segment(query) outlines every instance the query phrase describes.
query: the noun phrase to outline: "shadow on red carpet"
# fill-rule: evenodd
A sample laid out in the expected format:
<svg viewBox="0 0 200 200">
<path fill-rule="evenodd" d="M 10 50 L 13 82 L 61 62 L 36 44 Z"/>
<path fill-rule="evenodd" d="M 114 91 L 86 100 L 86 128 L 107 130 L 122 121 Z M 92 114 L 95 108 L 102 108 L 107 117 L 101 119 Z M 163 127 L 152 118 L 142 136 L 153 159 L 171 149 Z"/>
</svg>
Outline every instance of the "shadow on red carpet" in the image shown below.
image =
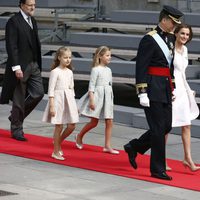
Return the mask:
<svg viewBox="0 0 200 200">
<path fill-rule="evenodd" d="M 147 181 L 157 183 L 188 189 L 198 191 L 200 191 L 200 171 L 196 172 L 192 172 L 185 168 L 180 161 L 168 159 L 168 164 L 174 169 L 170 172 L 167 173 L 174 178 L 172 181 L 168 181 L 152 178 L 150 177 L 149 166 L 149 155 L 138 155 L 137 160 L 138 165 L 138 169 L 134 170 L 129 164 L 127 154 L 122 150 L 120 150 L 120 155 L 114 155 L 102 152 L 102 147 L 90 145 L 84 145 L 84 149 L 80 150 L 76 148 L 74 142 L 66 141 L 65 140 L 62 146 L 62 149 L 66 158 L 64 161 L 56 160 L 50 157 L 53 149 L 52 138 L 51 138 L 29 134 L 25 134 L 28 140 L 27 142 L 20 142 L 15 140 L 10 137 L 10 131 L 0 129 L 0 153 L 8 154 L 36 160 L 59 164 L 78 168 L 90 170 L 124 177 Z"/>
</svg>

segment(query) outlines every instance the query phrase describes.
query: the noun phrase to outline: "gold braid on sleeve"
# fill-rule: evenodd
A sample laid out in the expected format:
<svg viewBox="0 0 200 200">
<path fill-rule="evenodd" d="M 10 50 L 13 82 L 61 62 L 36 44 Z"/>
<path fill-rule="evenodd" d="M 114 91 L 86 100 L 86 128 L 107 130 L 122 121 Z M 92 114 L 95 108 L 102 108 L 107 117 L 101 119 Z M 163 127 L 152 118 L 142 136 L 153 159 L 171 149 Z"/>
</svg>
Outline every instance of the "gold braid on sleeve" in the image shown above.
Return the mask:
<svg viewBox="0 0 200 200">
<path fill-rule="evenodd" d="M 138 83 L 140 84 L 136 84 L 136 93 L 139 94 L 143 93 L 147 93 L 147 83 Z"/>
</svg>

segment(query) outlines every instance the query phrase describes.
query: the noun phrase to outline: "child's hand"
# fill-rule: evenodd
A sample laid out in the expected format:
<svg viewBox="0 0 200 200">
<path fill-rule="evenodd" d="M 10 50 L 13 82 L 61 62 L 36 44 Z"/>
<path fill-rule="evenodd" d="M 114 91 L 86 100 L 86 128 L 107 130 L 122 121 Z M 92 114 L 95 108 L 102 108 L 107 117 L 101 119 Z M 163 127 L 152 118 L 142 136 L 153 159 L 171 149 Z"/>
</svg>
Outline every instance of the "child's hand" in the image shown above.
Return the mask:
<svg viewBox="0 0 200 200">
<path fill-rule="evenodd" d="M 89 107 L 91 110 L 95 110 L 94 96 L 94 93 L 93 92 L 89 92 Z"/>
<path fill-rule="evenodd" d="M 89 106 L 91 110 L 95 110 L 95 104 L 92 102 L 91 101 Z"/>
<path fill-rule="evenodd" d="M 55 111 L 53 106 L 51 106 L 50 109 L 50 116 L 53 117 L 55 116 Z"/>
</svg>

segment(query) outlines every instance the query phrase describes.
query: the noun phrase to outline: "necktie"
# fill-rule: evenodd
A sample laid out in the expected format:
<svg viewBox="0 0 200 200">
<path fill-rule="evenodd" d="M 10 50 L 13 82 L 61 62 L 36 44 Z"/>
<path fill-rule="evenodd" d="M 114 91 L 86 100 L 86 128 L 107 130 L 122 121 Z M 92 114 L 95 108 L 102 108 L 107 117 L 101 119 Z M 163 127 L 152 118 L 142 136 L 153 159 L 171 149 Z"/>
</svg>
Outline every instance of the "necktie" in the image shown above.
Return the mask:
<svg viewBox="0 0 200 200">
<path fill-rule="evenodd" d="M 31 16 L 27 17 L 28 24 L 29 24 L 32 29 L 33 29 L 33 26 L 31 21 L 31 17 L 29 17 Z"/>
</svg>

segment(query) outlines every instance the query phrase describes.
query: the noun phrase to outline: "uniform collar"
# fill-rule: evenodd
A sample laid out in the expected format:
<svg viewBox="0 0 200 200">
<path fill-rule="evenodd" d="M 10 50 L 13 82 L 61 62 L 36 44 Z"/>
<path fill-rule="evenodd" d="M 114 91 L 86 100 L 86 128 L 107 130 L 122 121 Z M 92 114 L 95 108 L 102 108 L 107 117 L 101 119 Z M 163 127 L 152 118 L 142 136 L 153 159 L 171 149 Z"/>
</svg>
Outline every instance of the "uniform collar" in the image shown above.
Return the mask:
<svg viewBox="0 0 200 200">
<path fill-rule="evenodd" d="M 162 36 L 165 36 L 169 34 L 169 33 L 165 31 L 158 25 L 156 28 L 158 34 Z"/>
</svg>

